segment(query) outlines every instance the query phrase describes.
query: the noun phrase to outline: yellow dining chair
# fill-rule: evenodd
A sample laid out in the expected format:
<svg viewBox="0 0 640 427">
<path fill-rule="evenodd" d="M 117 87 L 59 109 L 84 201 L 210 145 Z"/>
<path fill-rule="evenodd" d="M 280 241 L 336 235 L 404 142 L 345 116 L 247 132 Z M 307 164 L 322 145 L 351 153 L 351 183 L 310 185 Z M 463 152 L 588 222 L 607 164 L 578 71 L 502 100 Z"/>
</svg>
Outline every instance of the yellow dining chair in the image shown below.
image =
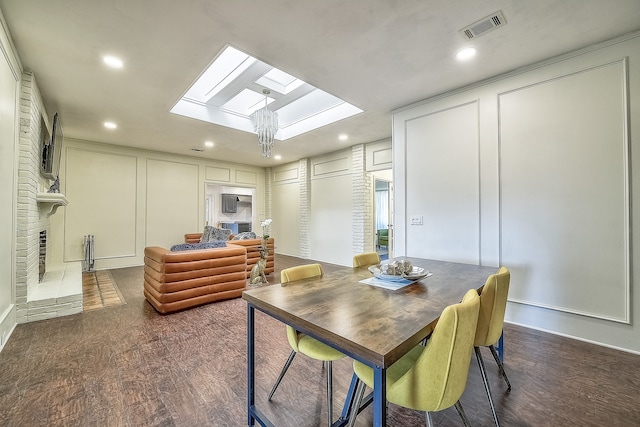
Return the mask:
<svg viewBox="0 0 640 427">
<path fill-rule="evenodd" d="M 480 303 L 477 291 L 472 289 L 465 294 L 461 303 L 448 306 L 443 311 L 426 346 L 418 345 L 411 350 L 386 370 L 387 401 L 408 408 L 426 412 L 426 426 L 432 426 L 430 412 L 440 411 L 455 406 L 465 425 L 470 425 L 459 400 L 466 385 L 478 317 Z M 356 400 L 350 415 L 349 426 L 353 426 L 364 394 L 365 386 L 373 388 L 373 368 L 354 360 L 354 371 L 358 378 L 355 395 Z"/>
<path fill-rule="evenodd" d="M 377 252 L 370 252 L 366 253 L 357 254 L 353 256 L 353 267 L 359 267 L 380 264 L 380 258 Z"/>
<path fill-rule="evenodd" d="M 508 293 L 510 282 L 510 271 L 505 267 L 501 267 L 497 273 L 488 277 L 480 295 L 480 310 L 474 346 L 476 356 L 496 426 L 499 426 L 499 422 L 496 412 L 488 381 L 485 367 L 480 347 L 489 347 L 498 367 L 500 373 L 507 385 L 507 394 L 512 389 L 505 371 L 503 364 L 498 355 L 494 346 L 498 341 L 502 333 Z"/>
<path fill-rule="evenodd" d="M 327 391 L 328 423 L 329 427 L 333 422 L 332 367 L 332 361 L 345 357 L 344 354 L 317 340 L 299 332 L 287 325 L 286 328 L 288 341 L 292 348 L 292 352 L 290 354 L 268 397 L 270 401 L 272 397 L 297 353 L 302 353 L 313 359 L 319 360 L 327 363 Z M 285 283 L 305 279 L 323 276 L 323 271 L 320 264 L 308 264 L 289 268 L 281 271 L 281 283 Z"/>
</svg>

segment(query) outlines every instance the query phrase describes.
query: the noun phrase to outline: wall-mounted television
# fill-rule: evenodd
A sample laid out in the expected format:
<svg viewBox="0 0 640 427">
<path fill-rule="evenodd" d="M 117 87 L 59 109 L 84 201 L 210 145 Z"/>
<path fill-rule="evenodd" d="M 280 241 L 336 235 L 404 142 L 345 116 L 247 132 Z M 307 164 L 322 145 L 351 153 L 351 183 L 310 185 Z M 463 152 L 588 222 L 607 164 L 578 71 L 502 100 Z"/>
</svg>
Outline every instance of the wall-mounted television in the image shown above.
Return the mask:
<svg viewBox="0 0 640 427">
<path fill-rule="evenodd" d="M 61 121 L 58 113 L 56 112 L 54 116 L 53 121 L 51 137 L 49 138 L 45 128 L 43 128 L 41 167 L 41 175 L 48 179 L 55 180 L 59 174 L 60 163 L 62 151 L 63 135 Z"/>
</svg>

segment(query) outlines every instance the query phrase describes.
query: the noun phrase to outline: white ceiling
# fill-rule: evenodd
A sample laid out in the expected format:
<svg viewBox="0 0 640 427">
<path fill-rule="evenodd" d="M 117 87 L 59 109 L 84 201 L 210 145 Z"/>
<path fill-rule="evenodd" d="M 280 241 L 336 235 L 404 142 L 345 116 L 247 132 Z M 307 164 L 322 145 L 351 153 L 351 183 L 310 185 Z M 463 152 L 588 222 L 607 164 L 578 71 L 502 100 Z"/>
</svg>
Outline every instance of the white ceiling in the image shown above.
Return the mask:
<svg viewBox="0 0 640 427">
<path fill-rule="evenodd" d="M 33 71 L 49 114 L 60 112 L 66 137 L 263 166 L 270 166 L 347 147 L 391 137 L 391 110 L 484 79 L 640 29 L 640 0 L 342 0 L 235 0 L 231 1 L 193 0 L 186 2 L 171 0 L 0 0 L 0 5 L 24 68 Z M 363 113 L 284 141 L 277 141 L 273 154 L 282 154 L 282 160 L 262 159 L 255 135 L 169 113 L 170 109 L 227 43 L 364 110 Z M 458 30 L 500 9 L 508 23 L 468 43 Z M 455 61 L 455 51 L 470 44 L 478 49 L 478 56 L 466 64 Z M 109 69 L 101 63 L 104 54 L 120 56 L 126 64 L 122 70 Z M 203 148 L 204 140 L 213 140 L 216 146 L 201 153 L 191 152 L 191 147 Z M 110 132 L 101 125 L 106 120 L 117 122 L 118 128 Z M 349 141 L 338 141 L 338 133 L 349 133 Z"/>
</svg>

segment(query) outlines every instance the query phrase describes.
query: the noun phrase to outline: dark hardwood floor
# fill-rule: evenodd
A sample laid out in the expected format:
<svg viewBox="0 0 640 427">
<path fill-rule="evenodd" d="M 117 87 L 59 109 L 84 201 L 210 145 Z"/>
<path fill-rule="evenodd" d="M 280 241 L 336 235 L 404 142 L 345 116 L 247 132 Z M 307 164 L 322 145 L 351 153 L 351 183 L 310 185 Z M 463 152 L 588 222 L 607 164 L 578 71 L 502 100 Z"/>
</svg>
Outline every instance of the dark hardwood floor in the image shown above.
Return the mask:
<svg viewBox="0 0 640 427">
<path fill-rule="evenodd" d="M 0 355 L 0 426 L 246 426 L 246 303 L 241 299 L 220 302 L 168 315 L 160 315 L 145 301 L 142 292 L 142 266 L 109 271 L 127 303 L 56 319 L 18 325 Z M 484 355 L 502 426 L 640 426 L 640 356 L 617 351 L 512 325 L 505 325 L 506 350 L 505 364 L 513 389 L 508 395 L 487 349 Z M 326 415 L 325 379 L 322 365 L 303 356 L 297 356 L 271 403 L 265 398 L 290 351 L 283 324 L 257 312 L 257 401 L 277 426 L 324 426 Z M 492 426 L 492 417 L 474 357 L 472 361 L 467 388 L 461 400 L 473 426 Z M 351 360 L 334 361 L 334 413 L 340 413 L 352 374 Z M 389 404 L 388 426 L 424 426 L 424 414 Z M 433 415 L 437 426 L 462 426 L 455 409 L 449 409 Z M 276 255 L 276 273 L 269 276 L 272 283 L 279 282 L 280 269 L 311 261 Z M 371 425 L 371 407 L 358 416 L 357 426 Z M 324 264 L 326 272 L 337 266 Z"/>
</svg>

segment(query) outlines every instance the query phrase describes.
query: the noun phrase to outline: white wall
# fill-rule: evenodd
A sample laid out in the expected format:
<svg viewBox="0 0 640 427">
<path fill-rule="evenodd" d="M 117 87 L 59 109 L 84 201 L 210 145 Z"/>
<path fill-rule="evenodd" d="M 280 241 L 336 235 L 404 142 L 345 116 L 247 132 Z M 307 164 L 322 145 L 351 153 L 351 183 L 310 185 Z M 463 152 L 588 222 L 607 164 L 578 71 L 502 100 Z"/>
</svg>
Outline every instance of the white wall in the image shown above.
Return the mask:
<svg viewBox="0 0 640 427">
<path fill-rule="evenodd" d="M 301 198 L 307 193 L 302 191 L 308 186 L 303 172 L 297 162 L 272 168 L 272 183 L 271 210 L 274 221 L 271 225 L 271 234 L 276 239 L 276 252 L 285 255 L 300 257 L 301 253 L 300 247 L 301 233 Z"/>
<path fill-rule="evenodd" d="M 202 231 L 205 221 L 205 201 L 207 184 L 253 186 L 257 193 L 264 192 L 264 169 L 255 167 L 223 163 L 186 156 L 179 156 L 66 138 L 64 143 L 63 164 L 60 183 L 70 203 L 52 218 L 51 228 L 55 235 L 63 236 L 53 249 L 54 254 L 65 262 L 83 260 L 82 244 L 84 235 L 91 234 L 95 235 L 95 269 L 115 268 L 143 264 L 145 246 L 157 245 L 167 247 L 184 241 L 184 234 Z M 254 206 L 260 214 L 264 214 L 263 197 Z"/>
<path fill-rule="evenodd" d="M 14 54 L 2 15 L 0 13 L 0 50 L 3 54 L 0 63 L 0 350 L 3 347 L 16 323 L 15 302 L 15 283 L 16 213 L 17 185 L 17 144 L 19 84 L 21 71 L 20 66 Z"/>
<path fill-rule="evenodd" d="M 362 233 L 362 230 L 354 230 L 352 189 L 353 169 L 351 149 L 275 167 L 272 171 L 271 204 L 273 219 L 271 231 L 276 240 L 276 252 L 283 254 L 343 265 L 351 265 L 353 253 L 351 245 L 354 233 Z"/>
<path fill-rule="evenodd" d="M 640 34 L 636 33 L 549 61 L 398 110 L 393 116 L 396 246 L 396 253 L 496 266 L 505 265 L 512 270 L 508 321 L 640 353 L 640 331 L 631 321 L 640 315 L 640 282 L 634 281 L 630 272 L 640 266 L 638 257 L 632 258 L 631 246 L 639 239 L 630 233 L 640 214 L 630 211 L 633 200 L 639 200 L 639 178 L 629 173 L 639 161 L 640 136 Z M 423 215 L 424 225 L 410 225 L 410 216 Z"/>
<path fill-rule="evenodd" d="M 351 265 L 353 254 L 351 243 L 353 239 L 353 230 L 352 165 L 351 149 L 327 155 L 312 158 L 310 165 L 310 259 L 342 265 Z"/>
<path fill-rule="evenodd" d="M 271 209 L 274 221 L 271 227 L 272 234 L 276 239 L 276 253 L 351 266 L 353 254 L 375 250 L 373 175 L 391 167 L 391 139 L 353 146 L 348 149 L 276 167 L 271 170 Z"/>
<path fill-rule="evenodd" d="M 204 226 L 207 186 L 243 188 L 248 192 L 254 189 L 253 211 L 253 229 L 261 232 L 260 223 L 268 214 L 272 217 L 271 234 L 276 240 L 277 253 L 351 266 L 353 253 L 374 249 L 373 232 L 366 229 L 373 226 L 373 205 L 372 174 L 366 170 L 365 161 L 375 154 L 378 158 L 373 167 L 389 166 L 391 141 L 378 142 L 368 146 L 361 145 L 339 152 L 273 168 L 269 185 L 264 181 L 268 173 L 261 168 L 165 154 L 67 138 L 64 143 L 60 185 L 70 203 L 50 219 L 53 238 L 52 257 L 63 262 L 83 260 L 82 244 L 84 235 L 91 234 L 95 236 L 96 269 L 115 268 L 143 264 L 144 247 L 154 245 L 167 247 L 182 242 L 184 233 L 201 231 Z M 268 196 L 271 212 L 266 210 Z"/>
</svg>

